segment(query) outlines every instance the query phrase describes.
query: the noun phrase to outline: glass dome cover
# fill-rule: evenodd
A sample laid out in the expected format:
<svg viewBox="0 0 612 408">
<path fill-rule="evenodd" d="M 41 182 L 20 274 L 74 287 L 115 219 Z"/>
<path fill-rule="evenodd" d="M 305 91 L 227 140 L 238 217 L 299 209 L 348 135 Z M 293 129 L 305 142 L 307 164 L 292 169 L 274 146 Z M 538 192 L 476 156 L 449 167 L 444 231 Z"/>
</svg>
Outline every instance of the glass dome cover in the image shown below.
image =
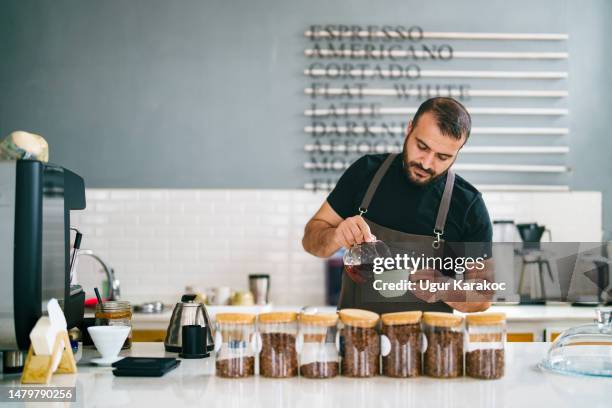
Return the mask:
<svg viewBox="0 0 612 408">
<path fill-rule="evenodd" d="M 540 367 L 549 370 L 566 374 L 570 374 L 612 377 L 612 308 L 596 309 L 597 320 L 594 324 L 581 325 L 564 331 L 553 343 L 545 359 L 540 363 Z"/>
</svg>

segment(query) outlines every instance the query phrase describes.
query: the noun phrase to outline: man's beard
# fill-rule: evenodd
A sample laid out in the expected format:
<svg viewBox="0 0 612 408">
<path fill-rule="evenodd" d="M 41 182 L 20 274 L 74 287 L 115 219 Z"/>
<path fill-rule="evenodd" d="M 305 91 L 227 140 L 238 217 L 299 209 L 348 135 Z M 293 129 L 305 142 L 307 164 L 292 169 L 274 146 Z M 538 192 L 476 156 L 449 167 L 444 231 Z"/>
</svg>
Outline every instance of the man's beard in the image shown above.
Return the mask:
<svg viewBox="0 0 612 408">
<path fill-rule="evenodd" d="M 425 186 L 430 184 L 445 176 L 448 171 L 448 168 L 441 173 L 436 175 L 431 169 L 427 169 L 423 168 L 419 162 L 415 161 L 410 161 L 408 156 L 406 147 L 407 143 L 407 138 L 402 153 L 402 157 L 404 172 L 406 176 L 411 182 L 420 186 Z M 410 170 L 415 168 L 421 171 L 430 175 L 430 177 L 424 180 L 413 177 Z"/>
</svg>

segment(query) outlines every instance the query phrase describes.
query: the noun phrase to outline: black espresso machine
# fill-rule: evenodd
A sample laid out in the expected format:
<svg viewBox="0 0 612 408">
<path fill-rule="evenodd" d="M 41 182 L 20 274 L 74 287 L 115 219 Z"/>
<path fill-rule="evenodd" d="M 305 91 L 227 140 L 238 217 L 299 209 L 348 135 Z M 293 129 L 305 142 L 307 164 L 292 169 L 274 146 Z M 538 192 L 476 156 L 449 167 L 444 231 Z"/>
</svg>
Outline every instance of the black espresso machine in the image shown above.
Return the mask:
<svg viewBox="0 0 612 408">
<path fill-rule="evenodd" d="M 21 370 L 29 344 L 29 334 L 36 322 L 46 311 L 46 305 L 51 298 L 56 298 L 64 311 L 69 329 L 82 325 L 85 293 L 79 285 L 70 286 L 70 210 L 83 210 L 86 204 L 83 178 L 62 167 L 33 160 L 0 161 L 0 350 L 3 356 L 3 372 L 7 373 Z"/>
</svg>

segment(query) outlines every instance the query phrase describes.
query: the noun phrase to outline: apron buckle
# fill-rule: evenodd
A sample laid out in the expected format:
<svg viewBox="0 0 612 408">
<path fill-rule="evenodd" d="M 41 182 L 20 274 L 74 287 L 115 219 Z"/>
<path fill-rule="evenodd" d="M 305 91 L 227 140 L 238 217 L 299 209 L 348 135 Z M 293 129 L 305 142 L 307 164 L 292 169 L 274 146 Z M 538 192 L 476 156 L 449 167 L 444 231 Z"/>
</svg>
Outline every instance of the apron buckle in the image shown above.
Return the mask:
<svg viewBox="0 0 612 408">
<path fill-rule="evenodd" d="M 361 216 L 363 216 L 363 214 L 367 213 L 367 207 L 366 209 L 359 207 L 358 209 L 360 217 Z"/>
<path fill-rule="evenodd" d="M 440 246 L 441 239 L 443 234 L 443 231 L 438 229 L 434 229 L 435 238 L 432 244 L 432 246 L 434 249 L 438 249 Z"/>
</svg>

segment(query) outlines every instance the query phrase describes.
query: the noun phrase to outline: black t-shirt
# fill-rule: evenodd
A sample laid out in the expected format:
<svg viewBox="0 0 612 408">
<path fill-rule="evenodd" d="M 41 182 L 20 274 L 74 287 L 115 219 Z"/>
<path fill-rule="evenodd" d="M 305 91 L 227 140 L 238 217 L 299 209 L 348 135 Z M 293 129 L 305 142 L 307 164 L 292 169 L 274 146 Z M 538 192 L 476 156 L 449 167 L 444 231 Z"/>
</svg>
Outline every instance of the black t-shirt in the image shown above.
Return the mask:
<svg viewBox="0 0 612 408">
<path fill-rule="evenodd" d="M 446 175 L 426 186 L 419 186 L 408 179 L 403 167 L 402 155 L 400 153 L 394 160 L 382 180 L 369 206 L 366 217 L 379 225 L 406 233 L 432 236 L 439 205 L 442 197 L 446 180 Z M 462 177 L 456 175 L 450 206 L 442 239 L 448 242 L 469 242 L 490 243 L 492 239 L 492 227 L 487 209 L 479 191 Z M 343 218 L 357 215 L 359 206 L 372 179 L 386 157 L 386 154 L 364 155 L 350 166 L 341 177 L 327 199 L 332 208 Z"/>
</svg>

